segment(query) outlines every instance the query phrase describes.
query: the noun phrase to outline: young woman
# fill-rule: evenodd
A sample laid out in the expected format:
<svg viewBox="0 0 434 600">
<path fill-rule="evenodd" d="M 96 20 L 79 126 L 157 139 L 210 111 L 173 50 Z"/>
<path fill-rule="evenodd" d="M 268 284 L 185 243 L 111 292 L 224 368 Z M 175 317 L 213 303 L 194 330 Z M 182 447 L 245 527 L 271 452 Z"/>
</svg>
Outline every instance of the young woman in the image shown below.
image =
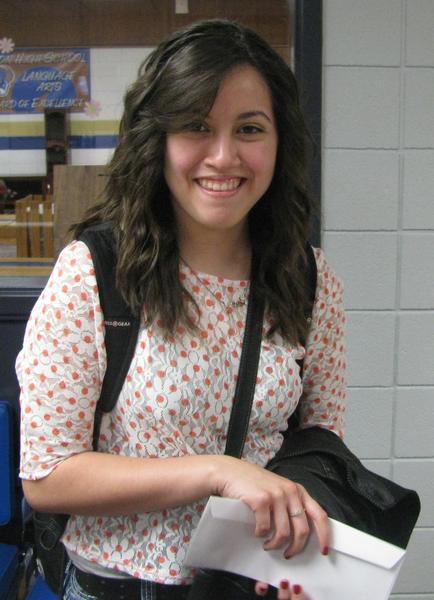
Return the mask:
<svg viewBox="0 0 434 600">
<path fill-rule="evenodd" d="M 297 408 L 302 428 L 320 424 L 342 436 L 345 392 L 342 287 L 320 250 L 316 251 L 318 273 L 317 292 L 310 329 L 304 311 L 308 301 L 304 270 L 311 206 L 306 189 L 307 137 L 293 74 L 283 60 L 255 33 L 235 23 L 215 20 L 196 23 L 161 43 L 141 67 L 139 76 L 126 95 L 119 142 L 110 166 L 106 201 L 94 208 L 75 231 L 77 235 L 92 223 L 110 222 L 116 235 L 118 252 L 117 284 L 128 303 L 143 323 L 130 369 L 115 409 L 103 417 L 98 452 L 91 451 L 94 411 L 105 369 L 104 324 L 91 257 L 85 244 L 76 240 L 64 249 L 49 281 L 33 311 L 16 367 L 22 387 L 22 451 L 21 474 L 27 499 L 37 510 L 72 514 L 63 538 L 71 563 L 64 598 L 186 598 L 194 573 L 184 562 L 187 546 L 210 494 L 243 500 L 256 515 L 256 535 L 264 537 L 264 549 L 279 549 L 288 558 L 302 551 L 312 528 L 318 539 L 319 551 L 327 555 L 328 535 L 327 515 L 303 487 L 263 469 L 281 445 L 288 418 Z M 253 254 L 258 264 L 258 282 L 266 303 L 260 361 L 251 418 L 242 460 L 223 455 L 239 363 Z M 297 581 L 283 581 L 277 593 L 280 599 L 306 600 Z M 226 599 L 275 594 L 263 584 L 252 582 L 249 593 L 238 590 Z M 296 361 L 304 357 L 303 382 Z"/>
</svg>

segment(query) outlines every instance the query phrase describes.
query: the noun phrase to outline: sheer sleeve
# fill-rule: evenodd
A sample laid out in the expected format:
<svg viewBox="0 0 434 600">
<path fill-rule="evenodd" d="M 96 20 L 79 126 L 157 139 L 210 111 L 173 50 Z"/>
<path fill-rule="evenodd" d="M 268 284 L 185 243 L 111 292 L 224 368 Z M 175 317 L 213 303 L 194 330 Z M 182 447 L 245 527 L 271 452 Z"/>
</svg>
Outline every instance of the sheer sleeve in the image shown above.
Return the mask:
<svg viewBox="0 0 434 600">
<path fill-rule="evenodd" d="M 306 353 L 304 361 L 303 390 L 300 407 L 300 418 L 301 426 L 305 428 L 317 425 L 330 429 L 342 437 L 344 433 L 344 419 L 346 395 L 346 358 L 344 337 L 345 321 L 345 316 L 343 304 L 343 286 L 341 281 L 332 270 L 321 250 L 315 249 L 318 270 L 317 291 L 312 317 L 312 322 L 306 345 Z"/>
<path fill-rule="evenodd" d="M 21 461 L 20 476 L 25 479 L 36 479 L 46 476 L 62 461 L 71 455 L 91 449 L 94 413 L 105 368 L 105 360 L 103 321 L 92 260 L 87 247 L 81 242 L 73 242 L 61 253 L 46 287 L 34 307 L 27 325 L 22 349 L 17 358 L 16 367 L 20 385 L 21 421 Z"/>
</svg>

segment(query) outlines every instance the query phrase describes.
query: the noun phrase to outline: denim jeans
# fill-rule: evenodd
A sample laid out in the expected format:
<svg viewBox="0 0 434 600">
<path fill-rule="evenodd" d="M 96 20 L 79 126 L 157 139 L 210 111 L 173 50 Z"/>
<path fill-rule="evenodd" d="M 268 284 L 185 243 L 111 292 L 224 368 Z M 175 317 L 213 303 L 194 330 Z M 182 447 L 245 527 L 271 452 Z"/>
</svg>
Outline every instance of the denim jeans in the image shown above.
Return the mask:
<svg viewBox="0 0 434 600">
<path fill-rule="evenodd" d="M 141 583 L 141 600 L 166 600 L 168 597 L 168 588 L 170 588 L 170 600 L 187 600 L 189 586 L 167 586 L 144 580 Z M 82 588 L 77 581 L 76 576 L 76 571 L 74 565 L 69 565 L 66 573 L 63 597 L 63 600 L 98 600 L 97 596 L 91 595 Z"/>
</svg>

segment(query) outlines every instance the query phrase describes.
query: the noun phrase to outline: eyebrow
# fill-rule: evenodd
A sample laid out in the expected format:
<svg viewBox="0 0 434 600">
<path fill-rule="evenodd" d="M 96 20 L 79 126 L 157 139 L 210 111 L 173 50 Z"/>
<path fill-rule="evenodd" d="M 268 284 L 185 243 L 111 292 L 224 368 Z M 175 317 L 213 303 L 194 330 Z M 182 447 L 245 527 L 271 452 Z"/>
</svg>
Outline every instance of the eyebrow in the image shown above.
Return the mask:
<svg viewBox="0 0 434 600">
<path fill-rule="evenodd" d="M 268 115 L 263 111 L 262 110 L 258 110 L 256 111 L 251 111 L 242 113 L 237 117 L 240 119 L 247 119 L 259 116 L 263 116 L 264 117 L 271 123 L 272 123 L 272 121 Z"/>
</svg>

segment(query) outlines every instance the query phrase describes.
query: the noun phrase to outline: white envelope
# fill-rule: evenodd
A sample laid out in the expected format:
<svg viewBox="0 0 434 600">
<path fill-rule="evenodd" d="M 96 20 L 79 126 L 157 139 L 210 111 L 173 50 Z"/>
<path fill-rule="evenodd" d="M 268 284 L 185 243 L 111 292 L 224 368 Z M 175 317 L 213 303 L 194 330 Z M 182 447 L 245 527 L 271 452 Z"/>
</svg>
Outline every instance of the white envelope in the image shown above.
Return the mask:
<svg viewBox="0 0 434 600">
<path fill-rule="evenodd" d="M 331 534 L 330 552 L 328 556 L 321 555 L 315 533 L 311 535 L 308 544 L 302 553 L 288 560 L 284 559 L 282 550 L 263 551 L 264 540 L 254 536 L 254 515 L 242 501 L 211 496 L 193 536 L 186 558 L 186 565 L 231 571 L 278 587 L 280 581 L 285 578 L 293 584 L 300 584 L 310 600 L 387 600 L 403 562 L 405 550 L 334 520 L 330 518 Z"/>
</svg>

